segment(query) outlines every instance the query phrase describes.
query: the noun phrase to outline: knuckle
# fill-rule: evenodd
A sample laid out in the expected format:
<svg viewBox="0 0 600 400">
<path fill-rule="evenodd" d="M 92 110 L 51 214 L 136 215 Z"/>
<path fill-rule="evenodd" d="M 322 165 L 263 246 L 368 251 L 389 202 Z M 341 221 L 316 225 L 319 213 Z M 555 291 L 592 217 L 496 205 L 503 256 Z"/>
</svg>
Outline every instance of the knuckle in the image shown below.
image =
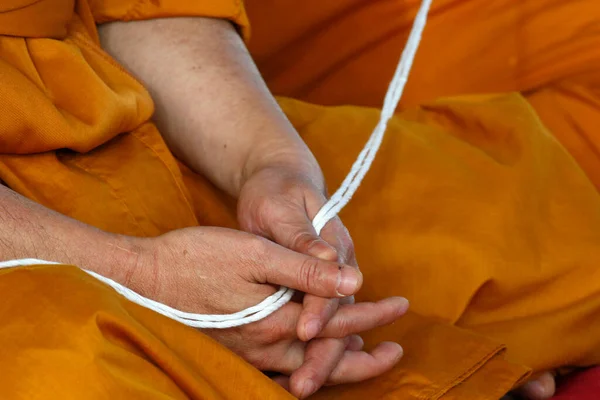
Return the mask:
<svg viewBox="0 0 600 400">
<path fill-rule="evenodd" d="M 249 235 L 247 241 L 247 245 L 245 250 L 246 260 L 250 266 L 259 267 L 266 265 L 269 261 L 270 257 L 269 244 L 267 240 L 261 237 L 254 235 Z"/>
<path fill-rule="evenodd" d="M 320 288 L 322 285 L 322 274 L 320 270 L 320 264 L 317 259 L 308 257 L 302 263 L 299 269 L 299 280 L 304 283 L 306 289 L 310 290 L 311 289 Z"/>
<path fill-rule="evenodd" d="M 283 331 L 281 324 L 275 324 L 268 322 L 263 323 L 258 323 L 254 334 L 256 340 L 265 345 L 272 344 L 277 342 L 281 339 Z"/>
<path fill-rule="evenodd" d="M 303 374 L 305 375 L 306 379 L 309 379 L 320 383 L 327 378 L 324 373 L 324 371 L 321 371 L 312 365 L 316 364 L 316 362 L 312 364 L 310 365 L 312 366 L 307 366 L 303 368 Z M 313 359 L 310 361 L 318 361 L 314 359 Z"/>
<path fill-rule="evenodd" d="M 344 337 L 352 333 L 352 324 L 350 320 L 345 318 L 344 318 L 339 321 L 337 330 L 339 334 L 339 336 Z"/>
<path fill-rule="evenodd" d="M 308 247 L 315 238 L 310 233 L 303 230 L 294 233 L 290 239 L 290 245 L 292 248 L 302 252 L 308 249 Z"/>
<path fill-rule="evenodd" d="M 252 254 L 260 258 L 265 257 L 268 252 L 268 245 L 267 240 L 259 236 L 255 235 L 249 235 L 248 239 L 247 244 L 251 253 Z"/>
<path fill-rule="evenodd" d="M 295 324 L 291 324 L 282 317 L 283 313 L 277 311 L 276 313 L 262 320 L 250 324 L 244 327 L 245 331 L 246 337 L 251 338 L 251 340 L 262 345 L 272 345 L 293 335 L 290 332 L 290 326 L 295 326 Z"/>
</svg>

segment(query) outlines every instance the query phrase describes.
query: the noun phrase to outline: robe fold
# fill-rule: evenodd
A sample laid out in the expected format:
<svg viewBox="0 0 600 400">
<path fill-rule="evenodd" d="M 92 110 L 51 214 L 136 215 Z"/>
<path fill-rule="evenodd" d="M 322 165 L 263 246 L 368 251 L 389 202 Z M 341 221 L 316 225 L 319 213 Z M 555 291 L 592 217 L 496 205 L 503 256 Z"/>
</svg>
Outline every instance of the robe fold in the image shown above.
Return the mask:
<svg viewBox="0 0 600 400">
<path fill-rule="evenodd" d="M 392 371 L 364 383 L 323 388 L 314 399 L 497 399 L 533 373 L 563 367 L 600 364 L 600 140 L 596 127 L 600 125 L 600 4 L 596 1 L 438 0 L 434 4 L 402 105 L 391 123 L 379 153 L 361 188 L 341 215 L 355 241 L 358 259 L 366 280 L 357 300 L 373 300 L 399 294 L 411 300 L 411 311 L 397 323 L 364 334 L 367 349 L 383 339 L 402 343 L 406 355 Z M 260 0 L 229 0 L 7 0 L 0 7 L 0 180 L 17 192 L 51 209 L 102 229 L 127 235 L 156 236 L 174 229 L 199 225 L 236 226 L 235 205 L 206 179 L 183 166 L 173 157 L 151 120 L 154 105 L 144 86 L 100 48 L 95 24 L 175 16 L 202 16 L 228 19 L 239 28 L 280 105 L 322 165 L 329 188 L 337 188 L 378 120 L 378 109 L 420 2 L 341 0 L 336 2 Z M 74 399 L 261 398 L 287 398 L 291 396 L 254 368 L 204 334 L 131 303 L 72 266 L 35 266 L 0 271 L 0 337 L 5 345 L 0 355 L 0 386 L 6 399 Z"/>
</svg>

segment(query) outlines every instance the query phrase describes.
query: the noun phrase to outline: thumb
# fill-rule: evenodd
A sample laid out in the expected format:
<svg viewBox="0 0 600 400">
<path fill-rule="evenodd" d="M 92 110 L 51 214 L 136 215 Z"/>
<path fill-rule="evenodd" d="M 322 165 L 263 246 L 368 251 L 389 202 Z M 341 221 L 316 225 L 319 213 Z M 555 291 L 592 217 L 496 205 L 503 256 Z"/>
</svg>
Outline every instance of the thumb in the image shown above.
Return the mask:
<svg viewBox="0 0 600 400">
<path fill-rule="evenodd" d="M 301 254 L 279 246 L 279 251 L 270 253 L 269 257 L 261 266 L 264 280 L 269 283 L 284 286 L 321 297 L 334 298 L 339 298 L 353 295 L 362 287 L 363 277 L 360 271 L 354 267 Z"/>
<path fill-rule="evenodd" d="M 319 258 L 323 260 L 336 261 L 338 258 L 338 253 L 336 249 L 324 240 L 317 234 L 307 213 L 302 207 L 296 206 L 293 210 L 289 210 L 286 218 L 278 220 L 276 224 L 271 224 L 268 228 L 268 235 L 277 243 L 287 248 L 297 252 Z"/>
</svg>

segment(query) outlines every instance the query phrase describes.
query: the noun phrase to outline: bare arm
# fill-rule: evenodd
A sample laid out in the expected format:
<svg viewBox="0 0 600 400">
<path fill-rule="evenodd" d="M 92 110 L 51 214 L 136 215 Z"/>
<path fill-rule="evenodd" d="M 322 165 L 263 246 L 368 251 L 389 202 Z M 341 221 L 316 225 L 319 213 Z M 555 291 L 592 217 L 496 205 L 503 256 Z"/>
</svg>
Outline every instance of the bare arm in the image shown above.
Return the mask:
<svg viewBox="0 0 600 400">
<path fill-rule="evenodd" d="M 192 168 L 208 177 L 216 184 L 236 197 L 245 177 L 263 165 L 275 162 L 290 163 L 320 177 L 318 165 L 271 95 L 249 55 L 241 39 L 229 22 L 204 18 L 175 18 L 122 23 L 118 22 L 104 25 L 99 28 L 102 46 L 141 80 L 149 90 L 156 104 L 155 121 L 172 151 Z"/>
<path fill-rule="evenodd" d="M 133 63 L 136 71 L 148 85 L 158 104 L 156 118 L 165 133 L 165 137 L 177 154 L 197 169 L 206 173 L 232 193 L 239 187 L 241 166 L 251 157 L 250 150 L 263 147 L 255 145 L 257 140 L 266 146 L 275 142 L 302 149 L 310 154 L 270 95 L 233 27 L 228 22 L 206 19 L 178 19 L 149 21 L 129 24 L 114 23 L 102 28 L 103 38 L 113 53 L 129 64 Z M 142 239 L 107 233 L 52 211 L 25 198 L 0 184 L 0 260 L 19 258 L 37 258 L 77 265 L 122 282 L 136 265 Z M 185 73 L 200 68 L 203 74 Z M 189 35 L 190 41 L 180 39 L 184 33 Z M 207 49 L 199 52 L 199 46 L 205 46 L 210 43 Z M 170 46 L 171 41 L 178 42 L 179 46 Z"/>
<path fill-rule="evenodd" d="M 127 273 L 136 263 L 139 252 L 136 243 L 137 239 L 105 232 L 79 222 L 43 207 L 21 196 L 0 184 L 0 260 L 27 258 L 36 258 L 80 266 L 123 282 Z"/>
</svg>

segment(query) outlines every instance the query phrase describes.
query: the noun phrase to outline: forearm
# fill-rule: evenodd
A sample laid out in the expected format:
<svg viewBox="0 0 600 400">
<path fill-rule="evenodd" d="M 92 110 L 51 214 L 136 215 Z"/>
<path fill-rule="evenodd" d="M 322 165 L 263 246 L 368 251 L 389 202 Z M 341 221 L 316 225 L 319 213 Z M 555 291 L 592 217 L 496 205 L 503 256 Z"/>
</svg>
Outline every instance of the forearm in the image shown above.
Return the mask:
<svg viewBox="0 0 600 400">
<path fill-rule="evenodd" d="M 27 258 L 35 258 L 75 265 L 94 271 L 118 281 L 126 283 L 128 276 L 137 263 L 137 251 L 135 243 L 137 239 L 108 233 L 94 228 L 59 214 L 29 200 L 0 184 L 0 261 Z"/>
<path fill-rule="evenodd" d="M 273 98 L 262 79 L 239 36 L 229 22 L 202 18 L 180 18 L 109 24 L 99 27 L 103 47 L 144 83 L 149 90 L 156 104 L 155 120 L 163 136 L 174 154 L 196 171 L 204 174 L 216 184 L 234 196 L 238 193 L 245 171 L 260 167 L 260 163 L 296 161 L 311 164 L 304 167 L 320 175 L 318 167 L 312 156 L 299 160 L 289 160 L 299 153 L 310 153 Z"/>
</svg>

